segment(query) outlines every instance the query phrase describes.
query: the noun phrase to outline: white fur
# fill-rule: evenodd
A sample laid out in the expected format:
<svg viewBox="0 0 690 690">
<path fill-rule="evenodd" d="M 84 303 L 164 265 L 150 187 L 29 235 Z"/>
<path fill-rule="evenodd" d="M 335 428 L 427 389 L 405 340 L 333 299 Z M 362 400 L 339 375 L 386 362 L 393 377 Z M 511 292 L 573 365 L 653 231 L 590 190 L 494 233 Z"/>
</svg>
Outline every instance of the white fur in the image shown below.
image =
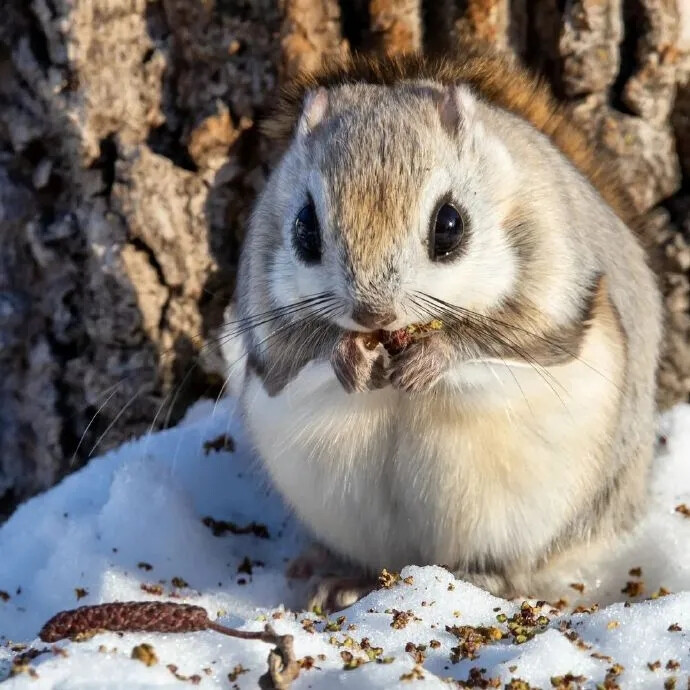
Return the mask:
<svg viewBox="0 0 690 690">
<path fill-rule="evenodd" d="M 274 482 L 319 540 L 372 569 L 397 568 L 410 563 L 459 564 L 484 555 L 502 561 L 538 555 L 581 504 L 596 465 L 601 435 L 581 433 L 584 427 L 606 433 L 596 415 L 616 404 L 616 388 L 605 376 L 591 377 L 591 365 L 608 372 L 616 368 L 615 355 L 603 334 L 592 331 L 583 352 L 583 359 L 545 372 L 485 363 L 468 363 L 445 375 L 439 396 L 406 396 L 390 389 L 348 396 L 336 380 L 328 362 L 311 363 L 276 397 L 268 397 L 258 379 L 250 379 L 243 399 L 251 431 Z"/>
<path fill-rule="evenodd" d="M 497 305 L 514 290 L 517 270 L 516 257 L 502 225 L 503 204 L 493 195 L 487 195 L 487 190 L 500 189 L 500 197 L 510 199 L 520 185 L 519 173 L 503 144 L 493 136 L 489 136 L 477 122 L 459 153 L 449 147 L 439 152 L 439 165 L 432 171 L 421 192 L 421 208 L 418 239 L 414 237 L 415 256 L 409 282 L 410 289 L 417 290 L 468 309 L 481 310 Z M 423 250 L 422 240 L 428 232 L 430 218 L 437 198 L 452 189 L 456 199 L 468 216 L 468 228 L 469 238 L 465 252 L 459 261 L 448 263 L 432 262 Z M 499 171 L 503 181 L 500 185 L 496 184 L 489 171 Z M 466 93 L 465 99 L 472 98 Z"/>
</svg>

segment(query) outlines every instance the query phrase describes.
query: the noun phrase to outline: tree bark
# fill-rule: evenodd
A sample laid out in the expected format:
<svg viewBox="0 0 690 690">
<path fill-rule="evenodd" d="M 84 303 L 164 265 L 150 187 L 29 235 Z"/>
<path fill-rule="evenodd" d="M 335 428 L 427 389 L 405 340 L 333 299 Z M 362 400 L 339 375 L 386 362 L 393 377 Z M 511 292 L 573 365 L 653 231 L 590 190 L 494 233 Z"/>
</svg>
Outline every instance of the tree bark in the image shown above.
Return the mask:
<svg viewBox="0 0 690 690">
<path fill-rule="evenodd" d="M 540 71 L 597 143 L 613 152 L 644 227 L 668 305 L 668 346 L 660 373 L 660 402 L 665 406 L 690 395 L 690 0 L 404 0 L 352 0 L 8 0 L 0 27 L 0 515 L 7 514 L 23 499 L 51 485 L 90 457 L 129 438 L 175 421 L 193 399 L 221 392 L 215 333 L 232 292 L 237 250 L 251 203 L 275 158 L 256 125 L 272 103 L 279 80 L 316 68 L 324 57 L 341 57 L 354 49 L 399 54 L 422 49 L 440 51 L 463 38 L 493 43 Z"/>
</svg>

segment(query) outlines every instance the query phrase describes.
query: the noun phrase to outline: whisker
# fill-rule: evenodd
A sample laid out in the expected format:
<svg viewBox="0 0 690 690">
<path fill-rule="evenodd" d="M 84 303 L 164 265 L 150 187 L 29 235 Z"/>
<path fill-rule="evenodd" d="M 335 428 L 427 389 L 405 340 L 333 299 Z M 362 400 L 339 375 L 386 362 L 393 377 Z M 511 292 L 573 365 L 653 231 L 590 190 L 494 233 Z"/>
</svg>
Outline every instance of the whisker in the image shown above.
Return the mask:
<svg viewBox="0 0 690 690">
<path fill-rule="evenodd" d="M 292 303 L 252 314 L 247 317 L 244 317 L 222 324 L 226 326 L 231 326 L 251 318 L 262 317 L 298 306 L 308 304 L 322 299 L 326 297 L 332 298 L 332 293 L 328 292 L 323 292 L 308 296 Z"/>
<path fill-rule="evenodd" d="M 230 322 L 233 325 L 240 324 L 235 330 L 229 333 L 226 330 L 221 337 L 226 339 L 225 342 L 246 332 L 266 323 L 270 322 L 313 307 L 322 305 L 323 303 L 331 301 L 333 297 L 326 293 L 312 300 L 303 301 L 257 314 Z"/>
<path fill-rule="evenodd" d="M 215 401 L 212 416 L 215 415 L 218 404 L 224 393 L 231 378 L 233 368 L 239 364 L 244 359 L 248 357 L 250 353 L 247 347 L 245 351 L 241 356 L 228 366 L 228 372 Z M 256 344 L 255 347 L 259 347 L 267 342 L 277 335 L 289 328 L 296 327 L 304 321 L 314 317 L 314 314 L 310 314 L 294 322 L 292 321 L 277 328 Z M 319 314 L 321 310 L 327 309 L 329 302 L 325 305 L 320 305 L 321 309 L 315 313 Z"/>
<path fill-rule="evenodd" d="M 328 317 L 333 315 L 338 309 L 338 304 L 323 308 L 319 313 L 309 315 L 298 322 L 289 324 L 285 327 L 293 327 L 295 331 L 299 329 L 303 331 L 308 329 L 313 324 L 319 326 L 321 321 Z M 265 344 L 270 338 L 272 342 L 268 343 L 268 349 L 278 342 L 272 340 L 274 336 L 279 334 L 277 332 L 273 332 L 258 345 Z M 307 343 L 306 340 L 299 345 L 299 349 L 295 354 L 295 358 L 299 360 L 302 349 L 306 347 Z M 313 331 L 308 337 L 313 337 Z M 329 324 L 324 324 L 325 328 Z M 271 372 L 270 368 L 267 373 Z M 290 332 L 287 337 L 290 337 Z"/>
<path fill-rule="evenodd" d="M 258 327 L 312 307 L 315 303 L 320 305 L 333 299 L 329 293 L 321 293 L 288 305 L 249 316 L 229 323 L 244 323 L 243 327 L 229 334 L 225 333 L 220 336 L 211 343 L 207 343 L 204 347 L 216 347 L 221 348 L 235 338 Z M 152 433 L 159 416 L 165 406 L 169 405 L 163 427 L 167 429 L 178 398 L 190 376 L 200 364 L 198 357 L 190 366 L 182 380 L 175 388 L 174 392 L 169 393 L 161 404 L 149 429 L 149 433 Z M 226 377 L 217 400 L 221 397 L 230 377 Z M 268 315 L 273 315 L 251 323 L 248 323 L 254 319 Z M 174 398 L 167 404 L 171 394 Z"/>
<path fill-rule="evenodd" d="M 123 385 L 124 380 L 122 380 L 117 382 L 107 389 L 104 394 L 110 393 L 102 404 L 98 408 L 91 418 L 84 430 L 70 460 L 70 467 L 73 467 L 75 463 L 77 455 L 84 441 L 89 430 L 98 416 L 117 392 L 118 388 Z"/>
<path fill-rule="evenodd" d="M 293 303 L 249 315 L 245 317 L 222 323 L 222 327 L 231 328 L 214 338 L 207 338 L 205 343 L 198 348 L 182 379 L 162 400 L 148 429 L 147 436 L 151 436 L 163 411 L 167 408 L 165 419 L 163 423 L 164 428 L 168 427 L 177 401 L 189 378 L 201 365 L 200 355 L 205 352 L 211 352 L 222 347 L 233 339 L 253 329 L 271 322 L 311 308 L 324 305 L 333 299 L 332 293 L 324 292 L 310 295 Z M 92 417 L 83 432 L 70 462 L 73 465 L 90 429 L 118 390 L 135 372 L 131 372 L 105 391 L 104 395 L 108 396 Z M 143 391 L 139 390 L 127 401 L 110 422 L 105 430 L 98 438 L 88 455 L 90 457 L 126 411 Z M 160 352 L 158 356 L 161 361 L 167 356 L 176 354 L 176 348 L 172 347 Z M 193 341 L 203 337 L 203 333 L 187 336 Z"/>
<path fill-rule="evenodd" d="M 332 308 L 327 304 L 321 306 L 314 312 L 300 319 L 296 322 L 290 322 L 270 333 L 258 345 L 267 345 L 268 350 L 273 344 L 279 344 L 281 341 L 275 338 L 282 331 L 290 327 L 299 328 L 306 322 L 307 327 L 313 322 L 317 322 L 331 313 Z M 244 353 L 228 366 L 228 373 L 218 394 L 214 403 L 211 416 L 215 416 L 217 408 L 229 381 L 232 375 L 232 370 L 244 359 L 249 356 L 249 349 L 247 348 Z M 225 433 L 228 434 L 231 418 L 228 414 L 226 421 Z"/>
<path fill-rule="evenodd" d="M 492 351 L 494 355 L 503 363 L 506 370 L 511 376 L 520 392 L 529 411 L 533 419 L 536 420 L 532 407 L 515 373 L 498 351 L 493 348 L 491 344 L 485 342 L 484 345 Z M 427 317 L 438 318 L 438 314 L 424 307 L 420 307 L 425 309 Z M 451 332 L 452 332 L 459 337 L 463 337 L 461 333 L 451 327 Z M 491 334 L 487 334 L 482 331 L 481 334 L 491 336 Z M 494 370 L 487 364 L 492 372 Z"/>
<path fill-rule="evenodd" d="M 484 322 L 479 314 L 469 311 L 456 308 L 462 315 L 461 319 L 444 309 L 447 319 L 449 315 L 461 324 L 469 322 L 475 330 L 481 329 L 481 333 L 514 352 L 518 357 L 528 363 L 549 387 L 565 408 L 567 407 L 553 384 L 560 386 L 567 394 L 567 389 L 533 357 L 527 353 L 514 341 L 504 334 L 498 334 L 496 330 Z M 423 293 L 417 293 L 419 297 L 423 299 L 428 296 Z M 503 358 L 499 356 L 506 366 L 509 366 Z M 433 301 L 444 302 L 435 299 Z"/>
<path fill-rule="evenodd" d="M 305 317 L 298 322 L 292 322 L 272 332 L 261 341 L 258 345 L 266 345 L 267 350 L 275 345 L 279 345 L 281 341 L 274 337 L 280 334 L 279 332 L 290 327 L 297 329 L 305 329 L 310 327 L 313 322 L 318 326 L 311 331 L 312 337 L 321 330 L 325 334 L 331 324 L 323 323 L 323 319 L 333 314 L 339 307 L 336 300 L 336 304 L 330 306 L 326 305 L 322 306 L 315 312 Z M 230 376 L 228 375 L 216 400 L 214 406 L 213 414 L 215 414 L 216 409 Z M 249 355 L 248 349 L 245 353 L 229 366 L 230 371 L 240 362 Z M 230 418 L 225 422 L 229 427 Z"/>
<path fill-rule="evenodd" d="M 141 394 L 146 387 L 142 386 L 121 409 L 93 445 L 87 457 L 91 458 L 95 450 L 125 412 Z"/>
<path fill-rule="evenodd" d="M 321 305 L 320 309 L 296 321 L 292 321 L 279 327 L 270 333 L 253 346 L 259 348 L 267 343 L 269 347 L 273 344 L 273 339 L 288 329 L 296 329 L 302 327 L 307 326 L 312 322 L 316 322 L 332 314 L 332 313 L 338 306 L 331 303 L 325 305 Z M 219 401 L 230 379 L 230 374 L 225 379 L 214 405 L 214 414 Z M 249 349 L 245 353 L 229 366 L 229 371 L 249 355 Z"/>
<path fill-rule="evenodd" d="M 481 326 L 494 334 L 499 332 L 489 324 L 497 323 L 510 329 L 511 324 L 505 323 L 474 311 L 451 304 L 426 295 L 421 293 L 428 301 L 437 302 L 444 306 L 449 313 L 454 313 L 460 322 L 467 321 Z M 499 342 L 508 347 L 512 346 L 513 351 L 518 353 L 519 357 L 531 363 L 535 366 L 545 371 L 546 369 L 538 360 L 530 355 L 515 341 L 511 339 L 505 334 L 501 332 Z M 550 344 L 556 345 L 547 339 L 543 338 L 541 339 Z M 527 333 L 539 338 L 538 334 Z"/>
<path fill-rule="evenodd" d="M 457 310 L 460 314 L 478 317 L 494 323 L 499 326 L 521 332 L 527 335 L 535 338 L 578 361 L 603 378 L 620 390 L 620 387 L 606 375 L 577 354 L 569 350 L 557 342 L 550 339 L 541 334 L 518 325 L 509 323 L 491 316 L 482 314 L 444 301 L 427 294 L 418 292 L 417 294 L 444 305 L 453 310 Z"/>
</svg>

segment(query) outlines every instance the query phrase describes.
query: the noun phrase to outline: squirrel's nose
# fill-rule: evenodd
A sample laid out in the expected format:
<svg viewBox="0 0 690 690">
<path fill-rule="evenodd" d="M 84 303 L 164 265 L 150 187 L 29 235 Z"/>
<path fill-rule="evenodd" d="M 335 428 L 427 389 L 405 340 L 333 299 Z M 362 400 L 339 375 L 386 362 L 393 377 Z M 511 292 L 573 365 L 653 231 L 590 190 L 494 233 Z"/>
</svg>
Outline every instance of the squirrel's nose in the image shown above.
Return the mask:
<svg viewBox="0 0 690 690">
<path fill-rule="evenodd" d="M 376 310 L 362 305 L 358 305 L 353 308 L 352 317 L 353 320 L 364 327 L 374 329 L 383 328 L 396 320 L 396 315 L 394 311 L 390 309 L 386 310 Z"/>
</svg>

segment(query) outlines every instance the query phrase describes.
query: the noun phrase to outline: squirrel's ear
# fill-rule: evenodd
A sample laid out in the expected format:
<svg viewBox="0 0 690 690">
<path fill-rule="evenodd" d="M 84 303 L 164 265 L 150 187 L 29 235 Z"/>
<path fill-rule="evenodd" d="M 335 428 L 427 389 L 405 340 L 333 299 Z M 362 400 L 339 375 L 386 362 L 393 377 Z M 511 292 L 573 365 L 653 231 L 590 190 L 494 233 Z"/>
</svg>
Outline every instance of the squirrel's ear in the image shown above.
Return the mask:
<svg viewBox="0 0 690 690">
<path fill-rule="evenodd" d="M 476 108 L 476 101 L 474 96 L 466 86 L 462 85 L 450 85 L 445 87 L 437 102 L 440 119 L 443 126 L 451 136 L 455 135 L 462 129 L 468 126 L 473 120 Z"/>
<path fill-rule="evenodd" d="M 322 121 L 326 113 L 328 106 L 328 92 L 324 87 L 321 87 L 308 93 L 305 99 L 297 130 L 298 138 L 304 138 Z"/>
</svg>

